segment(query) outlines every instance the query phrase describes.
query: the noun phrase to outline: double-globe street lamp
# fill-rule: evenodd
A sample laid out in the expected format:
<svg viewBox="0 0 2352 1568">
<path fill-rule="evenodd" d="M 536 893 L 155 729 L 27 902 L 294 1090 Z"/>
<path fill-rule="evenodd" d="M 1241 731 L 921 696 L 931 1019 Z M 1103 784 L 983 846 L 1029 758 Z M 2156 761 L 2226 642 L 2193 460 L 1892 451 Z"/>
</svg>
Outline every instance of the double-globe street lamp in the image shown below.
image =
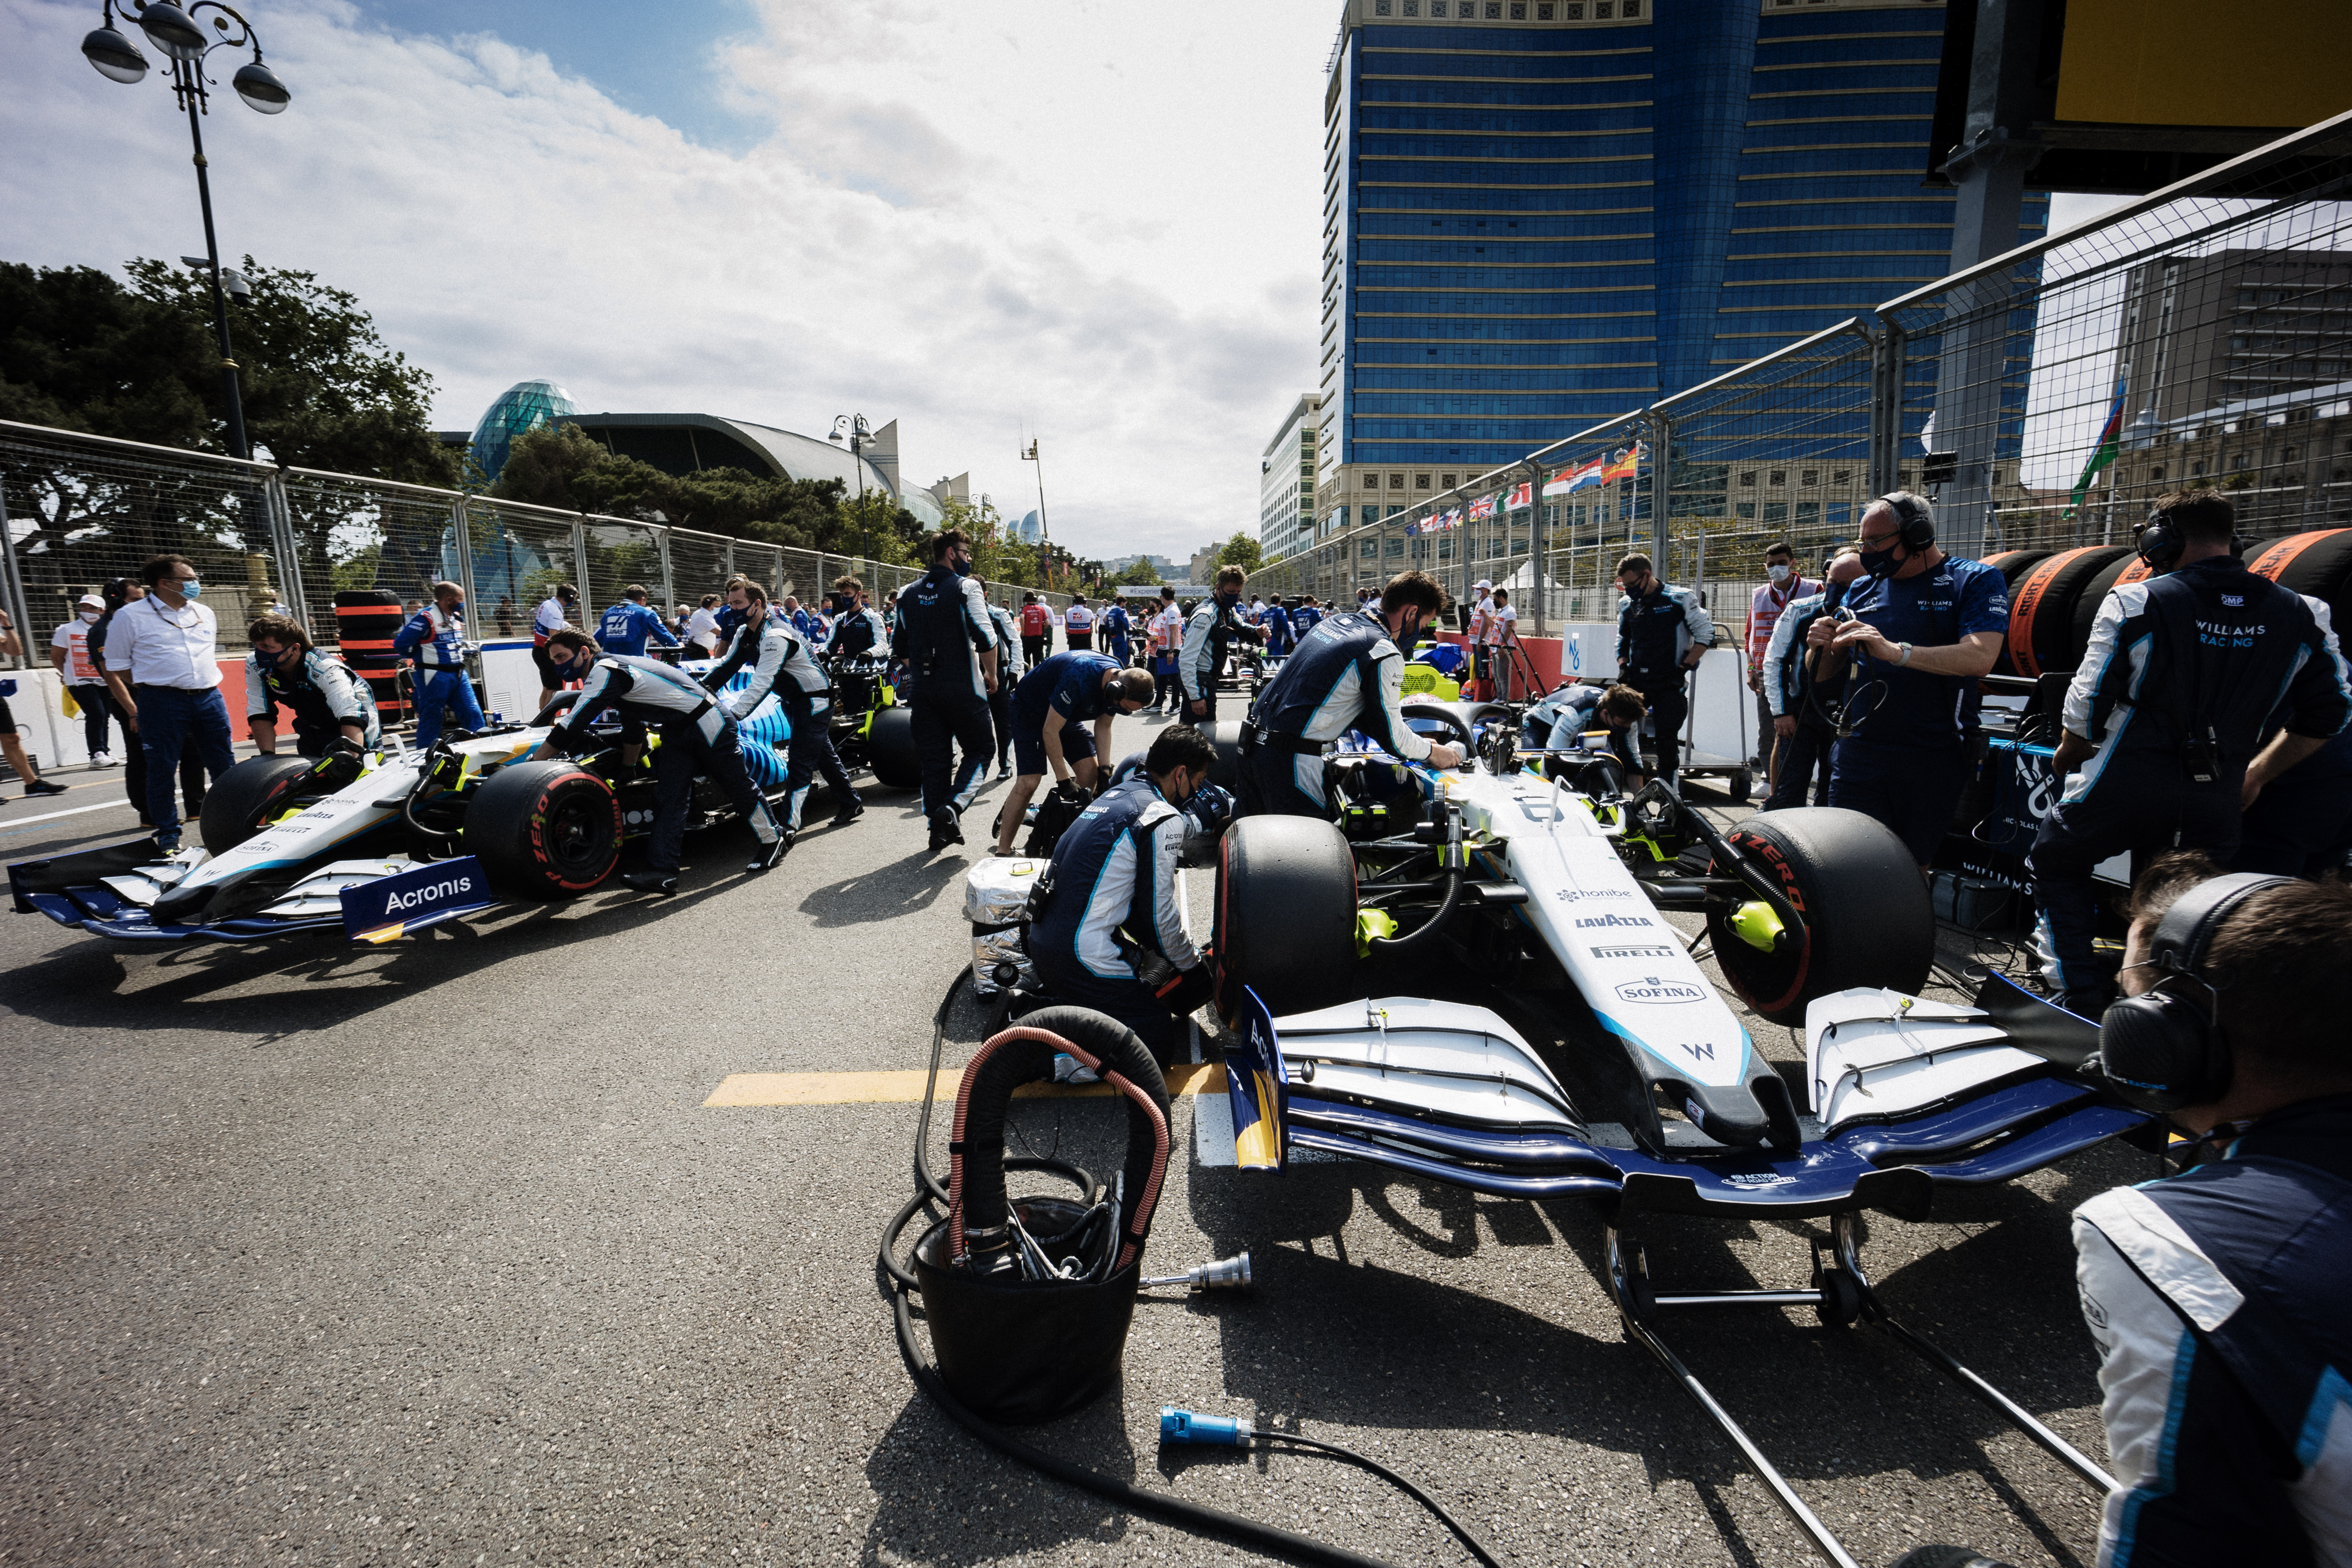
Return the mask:
<svg viewBox="0 0 2352 1568">
<path fill-rule="evenodd" d="M 214 308 L 226 406 L 227 444 L 233 456 L 247 459 L 251 456 L 243 420 L 238 374 L 233 356 L 199 117 L 210 107 L 204 62 L 212 49 L 251 47 L 254 57 L 231 78 L 235 91 L 249 108 L 268 115 L 282 112 L 291 100 L 289 90 L 266 63 L 249 22 L 221 0 L 198 0 L 184 9 L 173 0 L 127 0 L 147 41 L 170 58 L 174 96 L 188 115 L 206 244 L 206 265 Z M 100 73 L 126 86 L 142 80 L 149 68 L 145 55 L 115 25 L 114 0 L 102 0 L 102 27 L 87 34 L 80 50 Z M 212 35 L 196 19 L 209 11 Z"/>
<path fill-rule="evenodd" d="M 858 484 L 858 512 L 861 537 L 866 559 L 871 560 L 873 555 L 870 524 L 864 508 L 866 466 L 863 452 L 872 440 L 872 432 L 867 417 L 860 413 L 837 416 L 827 439 L 835 444 L 845 444 L 852 456 Z"/>
</svg>

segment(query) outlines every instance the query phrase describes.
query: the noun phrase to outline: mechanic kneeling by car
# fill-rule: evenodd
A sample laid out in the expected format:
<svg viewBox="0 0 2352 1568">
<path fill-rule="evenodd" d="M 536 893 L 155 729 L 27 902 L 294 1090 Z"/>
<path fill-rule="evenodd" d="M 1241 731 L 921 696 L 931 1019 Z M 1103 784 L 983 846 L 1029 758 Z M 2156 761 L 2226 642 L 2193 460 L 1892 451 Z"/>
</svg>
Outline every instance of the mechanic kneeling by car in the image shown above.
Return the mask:
<svg viewBox="0 0 2352 1568">
<path fill-rule="evenodd" d="M 1045 907 L 1027 929 L 1028 952 L 1045 989 L 1055 1000 L 1102 1011 L 1133 1030 L 1164 1064 L 1186 1045 L 1185 1021 L 1212 993 L 1208 965 L 1185 931 L 1177 903 L 1176 873 L 1191 820 L 1181 810 L 1206 783 L 1217 753 L 1207 737 L 1192 726 L 1178 723 L 1159 732 L 1146 755 L 1141 777 L 1113 786 L 1085 809 L 1057 844 L 1042 896 Z"/>
<path fill-rule="evenodd" d="M 323 759 L 332 748 L 352 758 L 375 748 L 382 739 L 379 713 L 371 689 L 339 659 L 320 653 L 299 623 L 286 616 L 269 615 L 255 619 L 248 627 L 249 653 L 244 678 L 249 729 L 259 755 L 277 753 L 277 707 L 291 710 L 296 752 L 306 758 Z"/>
<path fill-rule="evenodd" d="M 1123 668 L 1110 655 L 1081 649 L 1053 656 L 1024 674 L 1013 696 L 1010 718 L 1018 775 L 1000 817 L 996 855 L 1010 856 L 1027 805 L 1049 769 L 1058 787 L 1070 786 L 1091 795 L 1100 772 L 1097 758 L 1110 755 L 1114 717 L 1138 712 L 1153 696 L 1152 678 L 1141 671 Z M 1092 736 L 1085 729 L 1089 720 L 1095 725 Z"/>
<path fill-rule="evenodd" d="M 1322 616 L 1305 636 L 1258 698 L 1242 733 L 1241 813 L 1332 816 L 1325 794 L 1323 754 L 1351 728 L 1362 731 L 1391 753 L 1407 762 L 1424 762 L 1443 769 L 1460 765 L 1462 752 L 1411 730 L 1402 713 L 1402 652 L 1443 610 L 1445 592 L 1427 573 L 1407 570 L 1388 582 L 1373 613 L 1349 612 Z"/>
<path fill-rule="evenodd" d="M 594 715 L 608 708 L 618 712 L 625 726 L 624 769 L 635 766 L 646 724 L 654 725 L 661 743 L 655 749 L 656 811 L 646 870 L 623 873 L 619 880 L 634 889 L 667 896 L 677 893 L 687 816 L 697 773 L 711 778 L 751 826 L 761 847 L 745 869 L 756 873 L 774 867 L 790 847 L 744 768 L 734 722 L 694 677 L 661 661 L 642 656 L 605 656 L 586 632 L 566 626 L 549 636 L 546 649 L 552 671 L 560 679 L 583 679 L 581 694 L 532 754 L 532 761 L 564 756 L 583 738 Z"/>
<path fill-rule="evenodd" d="M 741 617 L 719 663 L 702 679 L 729 718 L 740 723 L 772 691 L 790 722 L 786 808 L 782 834 L 786 847 L 801 827 L 803 809 L 815 776 L 823 775 L 834 803 L 833 826 L 845 826 L 863 814 L 862 803 L 831 739 L 832 692 L 830 677 L 816 662 L 813 638 L 793 624 L 771 617 L 765 587 L 743 578 L 728 588 L 729 604 Z M 743 689 L 730 694 L 723 690 L 730 679 L 749 664 L 752 679 Z"/>
</svg>

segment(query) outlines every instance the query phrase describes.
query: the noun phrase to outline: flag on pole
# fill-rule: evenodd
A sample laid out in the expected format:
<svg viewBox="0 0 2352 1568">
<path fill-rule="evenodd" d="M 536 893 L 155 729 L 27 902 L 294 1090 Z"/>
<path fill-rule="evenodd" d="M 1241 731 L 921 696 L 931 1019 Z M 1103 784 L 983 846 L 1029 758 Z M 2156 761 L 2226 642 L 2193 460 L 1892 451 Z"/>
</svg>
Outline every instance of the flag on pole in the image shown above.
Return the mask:
<svg viewBox="0 0 2352 1568">
<path fill-rule="evenodd" d="M 2126 394 L 2126 379 L 2119 374 L 2112 404 L 2093 452 L 2071 492 L 2069 507 L 2063 516 L 2070 519 L 2076 515 L 2100 471 L 2114 462 L 2117 457 Z"/>
<path fill-rule="evenodd" d="M 1638 441 L 1629 448 L 1620 451 L 1608 464 L 1601 478 L 1603 482 L 1636 479 L 1640 464 L 1646 455 L 1646 445 Z"/>
<path fill-rule="evenodd" d="M 1597 458 L 1584 464 L 1558 471 L 1544 486 L 1543 493 L 1547 498 L 1569 495 L 1579 489 L 1601 484 L 1606 463 L 1605 459 Z"/>
<path fill-rule="evenodd" d="M 1495 516 L 1496 495 L 1491 493 L 1475 500 L 1469 507 L 1467 514 L 1468 520 L 1474 521 L 1491 520 Z"/>
<path fill-rule="evenodd" d="M 1510 491 L 1507 504 L 1507 510 L 1524 510 L 1533 506 L 1533 481 L 1529 480 L 1521 482 Z"/>
</svg>

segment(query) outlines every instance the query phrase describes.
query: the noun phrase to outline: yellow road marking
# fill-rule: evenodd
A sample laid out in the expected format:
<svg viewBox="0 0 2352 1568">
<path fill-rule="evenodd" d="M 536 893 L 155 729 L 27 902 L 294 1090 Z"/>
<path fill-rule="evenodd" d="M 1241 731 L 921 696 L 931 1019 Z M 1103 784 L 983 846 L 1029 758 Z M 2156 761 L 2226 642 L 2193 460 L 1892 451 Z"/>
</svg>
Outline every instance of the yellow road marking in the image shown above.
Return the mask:
<svg viewBox="0 0 2352 1568">
<path fill-rule="evenodd" d="M 921 1100 L 928 1074 L 919 1069 L 858 1072 L 771 1073 L 752 1072 L 730 1074 L 702 1104 L 707 1108 L 870 1103 L 916 1103 Z M 1224 1083 L 1222 1063 L 1181 1065 L 1166 1070 L 1167 1088 L 1171 1096 L 1217 1092 Z M 1014 1090 L 1014 1099 L 1106 1097 L 1113 1092 L 1108 1085 L 1074 1085 L 1031 1083 Z M 935 1093 L 941 1103 L 952 1103 L 961 1085 L 961 1069 L 942 1068 Z"/>
</svg>

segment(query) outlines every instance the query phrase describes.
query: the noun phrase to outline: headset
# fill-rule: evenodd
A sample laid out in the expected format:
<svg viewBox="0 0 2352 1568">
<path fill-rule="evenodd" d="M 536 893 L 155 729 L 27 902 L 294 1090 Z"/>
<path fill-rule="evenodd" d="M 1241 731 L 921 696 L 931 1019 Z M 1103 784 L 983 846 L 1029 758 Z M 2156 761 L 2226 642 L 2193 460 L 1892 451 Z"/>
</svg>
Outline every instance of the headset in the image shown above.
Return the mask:
<svg viewBox="0 0 2352 1568">
<path fill-rule="evenodd" d="M 2115 1001 L 2102 1016 L 2099 1052 L 2090 1064 L 2126 1101 L 2157 1114 L 2214 1102 L 2228 1091 L 2232 1075 L 2231 1051 L 2216 1018 L 2219 987 L 2202 970 L 2210 941 L 2228 917 L 2249 898 L 2272 887 L 2291 884 L 2294 878 L 2237 872 L 2211 879 L 2181 894 L 2163 916 L 2151 938 L 2147 962 L 2163 976 L 2148 993 Z"/>
<path fill-rule="evenodd" d="M 1879 497 L 1873 504 L 1885 504 L 1895 512 L 1899 527 L 1898 541 L 1909 554 L 1916 555 L 1934 546 L 1936 540 L 1936 528 L 1933 511 L 1928 503 L 1911 492 L 1898 490 Z"/>
<path fill-rule="evenodd" d="M 2168 512 L 2152 510 L 2147 522 L 2135 529 L 2134 546 L 2137 554 L 2153 574 L 2166 574 L 2175 568 L 2185 548 L 2186 539 L 2182 530 L 2170 521 Z"/>
</svg>

